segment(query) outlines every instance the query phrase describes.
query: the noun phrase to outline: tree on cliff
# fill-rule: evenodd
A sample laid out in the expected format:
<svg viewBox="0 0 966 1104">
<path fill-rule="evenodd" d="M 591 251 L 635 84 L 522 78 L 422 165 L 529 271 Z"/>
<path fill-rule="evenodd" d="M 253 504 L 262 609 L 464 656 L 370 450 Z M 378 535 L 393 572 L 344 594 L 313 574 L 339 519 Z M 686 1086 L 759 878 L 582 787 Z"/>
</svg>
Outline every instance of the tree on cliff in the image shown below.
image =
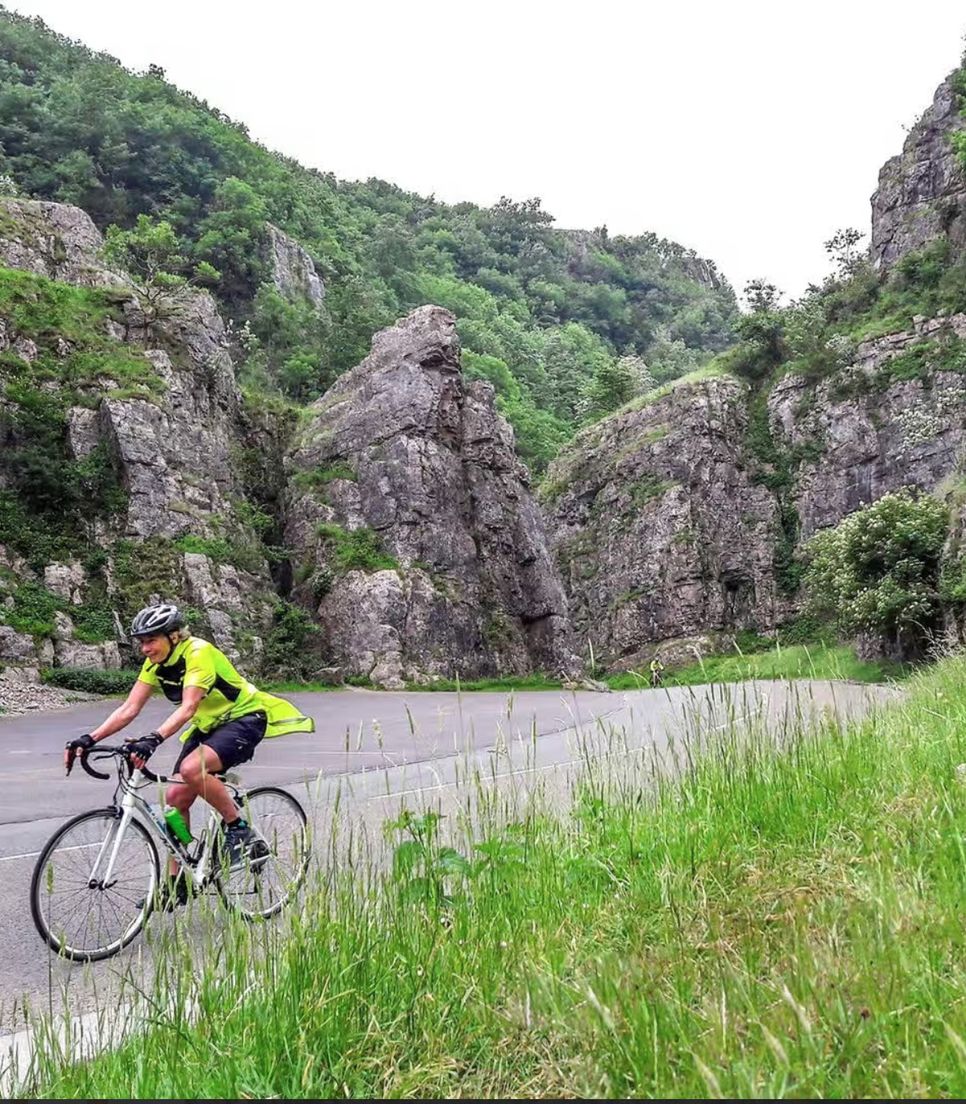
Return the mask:
<svg viewBox="0 0 966 1104">
<path fill-rule="evenodd" d="M 154 221 L 142 213 L 131 230 L 124 230 L 114 225 L 108 227 L 105 239 L 104 254 L 109 263 L 116 265 L 136 278 L 138 300 L 147 325 L 177 313 L 183 307 L 192 285 L 217 282 L 220 274 L 210 263 L 203 261 L 194 266 L 190 276 L 185 274 L 190 269 L 172 225 L 164 220 Z"/>
</svg>

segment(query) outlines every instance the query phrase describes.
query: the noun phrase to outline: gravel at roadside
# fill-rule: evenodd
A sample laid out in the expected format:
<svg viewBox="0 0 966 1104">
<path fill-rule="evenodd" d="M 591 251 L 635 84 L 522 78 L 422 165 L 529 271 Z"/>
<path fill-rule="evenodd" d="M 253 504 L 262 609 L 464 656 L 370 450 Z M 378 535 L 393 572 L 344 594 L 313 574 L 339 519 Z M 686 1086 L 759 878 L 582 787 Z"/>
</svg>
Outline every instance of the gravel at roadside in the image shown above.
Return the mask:
<svg viewBox="0 0 966 1104">
<path fill-rule="evenodd" d="M 65 708 L 77 702 L 98 700 L 101 695 L 57 688 L 41 683 L 36 669 L 8 667 L 0 673 L 0 713 L 16 714 Z"/>
</svg>

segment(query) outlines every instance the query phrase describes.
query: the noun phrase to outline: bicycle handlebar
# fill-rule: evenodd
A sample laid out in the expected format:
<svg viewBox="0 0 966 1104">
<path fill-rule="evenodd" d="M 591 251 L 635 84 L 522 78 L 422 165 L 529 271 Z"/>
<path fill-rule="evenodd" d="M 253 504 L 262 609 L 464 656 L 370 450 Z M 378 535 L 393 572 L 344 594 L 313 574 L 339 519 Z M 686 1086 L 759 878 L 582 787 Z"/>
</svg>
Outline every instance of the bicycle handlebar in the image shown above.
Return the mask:
<svg viewBox="0 0 966 1104">
<path fill-rule="evenodd" d="M 129 768 L 129 776 L 134 769 L 131 750 L 124 746 L 103 746 L 99 748 L 96 746 L 81 750 L 77 757 L 84 771 L 93 777 L 102 780 L 108 780 L 111 775 L 95 770 L 88 761 L 88 757 L 92 754 L 97 758 L 118 758 L 123 759 Z M 140 768 L 145 778 L 150 782 L 166 784 L 172 781 L 168 776 L 155 774 L 145 765 Z M 74 763 L 72 759 L 67 768 L 68 776 Z"/>
</svg>

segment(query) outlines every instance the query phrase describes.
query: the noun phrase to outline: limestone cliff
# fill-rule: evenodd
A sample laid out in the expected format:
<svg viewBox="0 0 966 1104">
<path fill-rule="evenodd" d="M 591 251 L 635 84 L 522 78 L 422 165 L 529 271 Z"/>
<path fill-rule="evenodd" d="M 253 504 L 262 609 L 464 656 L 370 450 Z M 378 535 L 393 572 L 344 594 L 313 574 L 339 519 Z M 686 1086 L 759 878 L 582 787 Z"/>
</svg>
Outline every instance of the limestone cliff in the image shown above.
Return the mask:
<svg viewBox="0 0 966 1104">
<path fill-rule="evenodd" d="M 7 557 L 7 620 L 46 631 L 3 630 L 0 659 L 78 666 L 119 666 L 120 624 L 138 603 L 177 595 L 193 610 L 195 624 L 232 653 L 252 655 L 272 618 L 272 584 L 258 542 L 237 508 L 246 499 L 233 454 L 240 399 L 222 322 L 208 294 L 184 295 L 165 317 L 147 324 L 131 279 L 108 268 L 101 258 L 101 235 L 79 208 L 24 200 L 4 200 L 0 212 L 0 264 L 7 266 L 0 318 L 3 394 L 0 400 L 0 490 Z M 37 586 L 34 603 L 43 613 L 32 621 L 24 612 L 23 582 Z M 112 487 L 110 495 L 84 502 L 84 480 Z M 36 534 L 24 527 L 24 516 L 37 522 Z M 70 579 L 70 594 L 60 584 Z"/>
<path fill-rule="evenodd" d="M 614 669 L 636 666 L 649 656 L 656 642 L 676 641 L 675 654 L 687 655 L 689 642 L 712 634 L 775 624 L 783 606 L 772 564 L 781 517 L 772 493 L 754 481 L 745 458 L 748 423 L 747 385 L 721 376 L 686 384 L 632 407 L 584 431 L 552 466 L 540 492 L 549 517 L 552 545 L 570 596 L 575 631 L 592 646 L 599 663 Z"/>
<path fill-rule="evenodd" d="M 495 409 L 492 387 L 463 379 L 454 316 L 438 307 L 423 307 L 375 337 L 370 357 L 344 376 L 311 409 L 312 415 L 289 462 L 291 472 L 285 541 L 298 561 L 296 597 L 316 608 L 328 652 L 351 673 L 391 687 L 435 677 L 472 677 L 534 670 L 571 673 L 576 666 L 569 635 L 565 598 L 546 546 L 542 520 L 530 493 L 527 472 L 515 455 L 512 430 Z"/>
<path fill-rule="evenodd" d="M 871 256 L 876 264 L 883 267 L 891 266 L 904 255 L 938 238 L 949 238 L 953 256 L 961 256 L 966 250 L 966 176 L 950 138 L 966 129 L 966 122 L 961 113 L 962 74 L 958 69 L 940 85 L 931 104 L 908 134 L 902 153 L 889 160 L 880 171 L 878 187 L 872 198 Z"/>
</svg>

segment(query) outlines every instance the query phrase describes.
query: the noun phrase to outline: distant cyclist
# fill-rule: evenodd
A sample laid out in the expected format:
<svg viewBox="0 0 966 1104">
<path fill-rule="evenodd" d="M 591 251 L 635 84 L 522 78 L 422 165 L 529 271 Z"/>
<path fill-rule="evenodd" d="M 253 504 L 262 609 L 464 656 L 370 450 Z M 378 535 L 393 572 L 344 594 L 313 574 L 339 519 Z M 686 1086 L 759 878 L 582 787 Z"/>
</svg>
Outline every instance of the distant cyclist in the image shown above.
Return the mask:
<svg viewBox="0 0 966 1104">
<path fill-rule="evenodd" d="M 128 697 L 98 728 L 67 743 L 64 762 L 69 767 L 74 756 L 132 723 L 157 687 L 177 707 L 154 731 L 127 742 L 136 766 L 142 766 L 164 741 L 191 722 L 181 737 L 183 746 L 172 773 L 180 772 L 182 782 L 169 785 L 165 799 L 188 819 L 190 807 L 199 796 L 210 804 L 223 818 L 226 859 L 232 867 L 241 864 L 259 843 L 225 785 L 216 775 L 250 759 L 264 736 L 315 729 L 312 719 L 302 716 L 292 703 L 261 691 L 239 674 L 225 654 L 209 642 L 191 635 L 177 605 L 159 604 L 143 608 L 132 621 L 131 632 L 146 660 Z M 169 882 L 162 890 L 159 906 L 170 909 L 187 902 L 187 888 L 173 859 L 169 866 Z"/>
<path fill-rule="evenodd" d="M 649 666 L 651 686 L 655 688 L 661 685 L 663 679 L 664 665 L 658 656 L 654 656 Z"/>
</svg>

